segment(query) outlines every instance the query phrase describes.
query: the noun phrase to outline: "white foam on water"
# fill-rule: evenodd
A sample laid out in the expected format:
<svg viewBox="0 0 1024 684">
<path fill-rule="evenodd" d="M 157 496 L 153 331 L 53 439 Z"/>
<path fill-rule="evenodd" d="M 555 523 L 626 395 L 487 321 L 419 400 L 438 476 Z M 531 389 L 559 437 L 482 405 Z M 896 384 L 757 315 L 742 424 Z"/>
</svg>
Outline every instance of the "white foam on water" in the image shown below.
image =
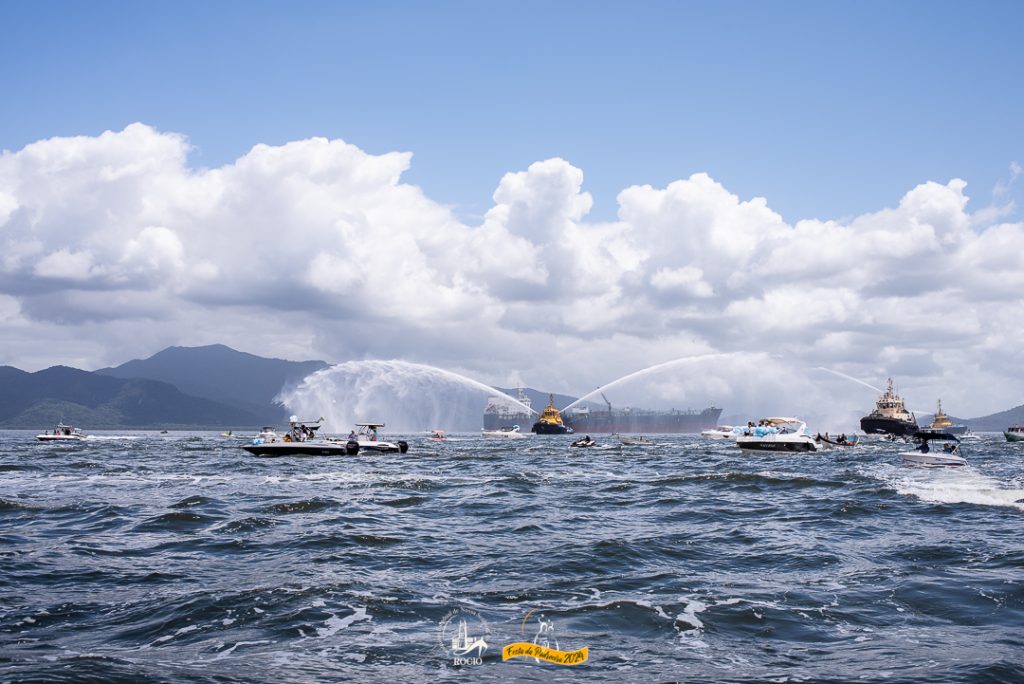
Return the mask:
<svg viewBox="0 0 1024 684">
<path fill-rule="evenodd" d="M 638 606 L 654 610 L 659 617 L 668 620 L 672 619 L 664 610 L 662 607 L 645 600 L 625 601 Z"/>
<path fill-rule="evenodd" d="M 676 617 L 676 622 L 683 622 L 690 625 L 697 630 L 703 630 L 704 626 L 703 622 L 698 618 L 696 614 L 705 611 L 709 605 L 697 600 L 690 600 L 685 608 L 683 612 Z"/>
<path fill-rule="evenodd" d="M 325 627 L 317 628 L 317 637 L 322 638 L 329 637 L 347 628 L 357 621 L 368 620 L 372 620 L 372 616 L 368 616 L 366 607 L 359 607 L 354 609 L 353 613 L 343 618 L 333 615 L 325 621 Z"/>
<path fill-rule="evenodd" d="M 216 660 L 229 656 L 240 646 L 246 646 L 276 643 L 271 640 L 259 640 L 257 641 L 240 641 L 235 643 L 228 649 L 217 654 L 213 659 Z"/>
<path fill-rule="evenodd" d="M 899 494 L 914 497 L 930 503 L 957 504 L 970 504 L 1013 508 L 1024 512 L 1024 489 L 1007 485 L 990 476 L 983 475 L 970 467 L 965 468 L 940 468 L 932 469 L 902 468 L 891 476 L 890 483 Z"/>
<path fill-rule="evenodd" d="M 174 639 L 174 638 L 200 629 L 200 627 L 196 625 L 189 625 L 179 629 L 173 635 L 167 635 L 157 638 L 153 643 L 155 644 L 165 642 Z"/>
</svg>

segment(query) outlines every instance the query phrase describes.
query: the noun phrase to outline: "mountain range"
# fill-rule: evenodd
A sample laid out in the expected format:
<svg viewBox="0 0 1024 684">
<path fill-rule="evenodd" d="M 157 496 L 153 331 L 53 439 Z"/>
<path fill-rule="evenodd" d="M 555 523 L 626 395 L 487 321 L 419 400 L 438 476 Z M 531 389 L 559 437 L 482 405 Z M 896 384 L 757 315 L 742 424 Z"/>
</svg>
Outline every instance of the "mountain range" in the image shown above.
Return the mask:
<svg viewBox="0 0 1024 684">
<path fill-rule="evenodd" d="M 324 361 L 298 362 L 265 358 L 234 350 L 222 344 L 200 347 L 171 347 L 147 358 L 92 372 L 61 366 L 30 373 L 8 366 L 0 366 L 0 428 L 46 428 L 60 421 L 93 429 L 130 428 L 253 428 L 285 422 L 287 410 L 273 401 L 284 387 L 297 384 L 307 375 L 328 366 Z"/>
<path fill-rule="evenodd" d="M 273 401 L 283 389 L 295 386 L 310 374 L 330 365 L 320 360 L 296 361 L 261 357 L 219 345 L 196 347 L 169 347 L 148 358 L 129 361 L 121 365 L 90 372 L 58 365 L 32 374 L 10 366 L 0 366 L 0 428 L 48 428 L 60 421 L 92 429 L 217 428 L 247 429 L 267 425 L 279 425 L 287 420 L 287 409 Z M 956 423 L 963 423 L 976 431 L 1001 431 L 1009 425 L 1024 422 L 1024 404 L 1008 410 L 972 419 L 950 418 Z M 528 388 L 524 391 L 538 412 L 548 403 L 548 393 Z M 571 395 L 555 394 L 555 405 L 562 408 L 575 400 Z M 509 388 L 500 390 L 515 398 L 517 390 Z M 921 416 L 918 423 L 926 425 L 932 417 Z"/>
</svg>

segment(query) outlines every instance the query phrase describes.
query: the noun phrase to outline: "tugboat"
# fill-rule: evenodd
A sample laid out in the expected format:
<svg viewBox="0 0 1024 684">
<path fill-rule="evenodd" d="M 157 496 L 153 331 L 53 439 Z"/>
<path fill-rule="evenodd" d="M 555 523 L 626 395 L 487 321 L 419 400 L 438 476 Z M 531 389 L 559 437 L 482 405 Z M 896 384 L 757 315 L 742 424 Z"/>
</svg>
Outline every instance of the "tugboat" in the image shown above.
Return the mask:
<svg viewBox="0 0 1024 684">
<path fill-rule="evenodd" d="M 886 392 L 877 400 L 875 409 L 868 415 L 862 418 L 860 422 L 861 429 L 868 434 L 887 434 L 896 437 L 908 437 L 914 435 L 919 429 L 916 419 L 913 414 L 905 409 L 903 400 L 894 391 L 892 378 L 889 378 Z"/>
<path fill-rule="evenodd" d="M 921 431 L 925 431 L 950 434 L 958 436 L 964 435 L 968 430 L 967 425 L 958 424 L 954 425 L 947 415 L 943 412 L 940 399 L 937 403 L 937 409 L 932 422 L 928 427 Z"/>
<path fill-rule="evenodd" d="M 549 396 L 549 402 L 548 406 L 544 408 L 538 421 L 533 424 L 532 432 L 536 434 L 571 434 L 574 432 L 572 428 L 565 425 L 558 409 L 554 407 L 553 398 L 553 394 Z"/>
</svg>

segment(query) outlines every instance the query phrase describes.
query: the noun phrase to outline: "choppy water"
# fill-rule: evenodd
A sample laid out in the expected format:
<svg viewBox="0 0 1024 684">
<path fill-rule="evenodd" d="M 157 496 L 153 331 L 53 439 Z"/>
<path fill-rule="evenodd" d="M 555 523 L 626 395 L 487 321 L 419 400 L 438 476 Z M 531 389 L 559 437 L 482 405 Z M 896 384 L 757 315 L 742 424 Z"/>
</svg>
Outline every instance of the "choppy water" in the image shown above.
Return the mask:
<svg viewBox="0 0 1024 684">
<path fill-rule="evenodd" d="M 1024 681 L 1024 447 L 989 436 L 967 448 L 971 467 L 954 471 L 900 467 L 893 445 L 879 444 L 806 456 L 742 456 L 733 445 L 686 436 L 661 437 L 655 447 L 571 451 L 565 437 L 491 443 L 471 436 L 442 443 L 411 435 L 408 455 L 260 460 L 214 434 L 140 434 L 62 445 L 36 443 L 29 432 L 0 432 L 0 680 L 289 682 L 324 681 L 549 681 L 569 675 L 564 667 L 523 658 L 502 662 L 502 645 L 532 640 L 542 614 L 563 651 L 588 646 L 590 659 L 570 674 L 594 681 L 880 680 L 930 682 Z M 455 666 L 449 649 L 453 614 L 467 619 L 471 636 L 486 636 L 483 664 Z"/>
</svg>

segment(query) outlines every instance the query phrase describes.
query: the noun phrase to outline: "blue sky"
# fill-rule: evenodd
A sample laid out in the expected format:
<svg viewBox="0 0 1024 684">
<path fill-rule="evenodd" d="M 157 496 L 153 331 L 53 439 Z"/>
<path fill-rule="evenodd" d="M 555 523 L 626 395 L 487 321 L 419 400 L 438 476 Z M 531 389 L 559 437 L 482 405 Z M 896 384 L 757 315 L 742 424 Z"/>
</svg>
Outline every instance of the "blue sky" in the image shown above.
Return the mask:
<svg viewBox="0 0 1024 684">
<path fill-rule="evenodd" d="M 0 115 L 0 147 L 11 151 L 48 136 L 98 133 L 137 121 L 186 135 L 195 147 L 190 161 L 199 167 L 230 163 L 257 143 L 277 144 L 312 136 L 339 137 L 370 152 L 409 151 L 415 155 L 406 179 L 469 219 L 484 212 L 502 174 L 557 155 L 584 170 L 584 189 L 594 196 L 593 220 L 614 219 L 617 192 L 632 184 L 662 185 L 703 170 L 744 199 L 762 195 L 787 220 L 845 217 L 895 204 L 903 193 L 922 181 L 964 178 L 975 205 L 987 201 L 996 182 L 1008 180 L 1010 162 L 1024 159 L 1022 3 L 880 2 L 821 3 L 707 2 L 364 2 L 42 2 L 0 5 L 0 23 L 7 27 L 0 49 L 0 89 L 7 104 Z"/>
<path fill-rule="evenodd" d="M 873 403 L 872 391 L 817 369 L 824 366 L 881 387 L 891 375 L 915 408 L 942 402 L 951 415 L 978 416 L 1020 404 L 1024 373 L 1024 268 L 1024 178 L 1023 3 L 877 2 L 39 2 L 0 3 L 0 362 L 33 371 L 58 363 L 92 369 L 150 355 L 168 346 L 222 343 L 257 355 L 339 362 L 395 358 L 439 366 L 491 384 L 580 393 L 641 368 L 685 358 L 676 371 L 610 398 L 619 405 L 701 407 L 714 400 L 739 413 L 810 416 L 826 407 L 845 421 Z"/>
</svg>

